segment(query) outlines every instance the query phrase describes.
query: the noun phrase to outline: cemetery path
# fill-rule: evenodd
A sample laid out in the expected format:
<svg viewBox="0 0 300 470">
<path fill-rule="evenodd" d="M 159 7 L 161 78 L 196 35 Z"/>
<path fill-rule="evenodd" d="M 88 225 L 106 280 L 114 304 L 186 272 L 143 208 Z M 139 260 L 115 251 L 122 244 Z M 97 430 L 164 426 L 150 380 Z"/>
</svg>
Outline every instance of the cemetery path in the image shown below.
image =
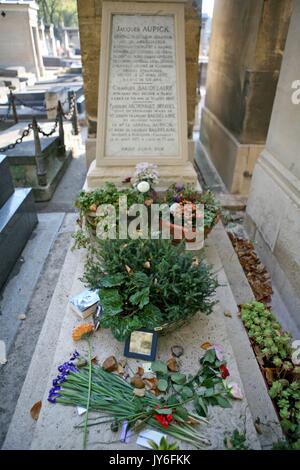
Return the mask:
<svg viewBox="0 0 300 470">
<path fill-rule="evenodd" d="M 74 207 L 74 199 L 83 186 L 86 172 L 84 146 L 81 144 L 60 182 L 51 201 L 36 204 L 39 222 L 14 267 L 7 282 L 0 292 L 0 339 L 5 342 L 6 349 L 7 363 L 0 367 L 1 380 L 0 385 L 0 393 L 3 398 L 0 407 L 0 447 L 3 442 L 12 418 L 39 336 L 41 332 L 52 297 L 71 242 L 77 216 Z M 86 128 L 81 127 L 81 137 L 83 142 L 86 134 Z"/>
</svg>

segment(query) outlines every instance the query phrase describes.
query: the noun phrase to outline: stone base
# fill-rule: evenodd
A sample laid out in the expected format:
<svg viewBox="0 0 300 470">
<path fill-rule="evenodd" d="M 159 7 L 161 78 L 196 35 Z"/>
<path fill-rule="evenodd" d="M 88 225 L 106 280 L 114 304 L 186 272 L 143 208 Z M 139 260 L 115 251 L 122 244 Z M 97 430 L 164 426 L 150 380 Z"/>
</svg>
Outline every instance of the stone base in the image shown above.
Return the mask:
<svg viewBox="0 0 300 470">
<path fill-rule="evenodd" d="M 264 144 L 241 144 L 222 124 L 205 106 L 202 111 L 200 138 L 202 145 L 202 151 L 206 152 L 211 160 L 230 193 L 244 194 L 248 194 L 250 189 L 251 178 L 254 168 L 257 159 L 264 147 Z"/>
<path fill-rule="evenodd" d="M 256 249 L 271 275 L 273 283 L 277 288 L 286 306 L 296 323 L 300 327 L 300 240 L 299 236 L 300 230 L 300 193 L 299 180 L 276 160 L 268 151 L 264 150 L 255 167 L 247 209 L 247 214 L 245 226 L 250 238 L 256 241 Z"/>
<path fill-rule="evenodd" d="M 96 137 L 88 137 L 86 140 L 86 165 L 88 170 L 90 166 L 93 161 L 96 157 L 96 141 L 97 141 Z M 192 162 L 194 161 L 195 149 L 195 142 L 191 140 L 188 140 L 188 159 L 191 163 Z"/>
<path fill-rule="evenodd" d="M 96 161 L 94 160 L 90 166 L 84 188 L 87 190 L 99 187 L 109 181 L 115 183 L 117 187 L 121 188 L 123 185 L 122 181 L 133 174 L 134 170 L 134 166 L 118 167 L 96 167 Z M 201 189 L 198 180 L 196 172 L 191 162 L 186 162 L 185 164 L 168 166 L 166 165 L 159 165 L 160 180 L 159 183 L 158 191 L 166 190 L 173 182 L 182 182 L 195 184 L 200 191 Z"/>
<path fill-rule="evenodd" d="M 88 170 L 90 166 L 93 161 L 95 160 L 96 156 L 96 137 L 88 137 L 85 144 L 86 146 L 86 166 Z"/>
</svg>

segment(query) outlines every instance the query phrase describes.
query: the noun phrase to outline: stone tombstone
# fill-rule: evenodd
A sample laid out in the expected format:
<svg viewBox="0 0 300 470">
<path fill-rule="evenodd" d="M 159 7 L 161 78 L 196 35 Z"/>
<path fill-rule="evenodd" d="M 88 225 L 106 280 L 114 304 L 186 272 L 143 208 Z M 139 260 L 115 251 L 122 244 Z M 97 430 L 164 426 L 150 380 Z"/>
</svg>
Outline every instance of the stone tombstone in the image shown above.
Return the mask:
<svg viewBox="0 0 300 470">
<path fill-rule="evenodd" d="M 92 163 L 87 176 L 87 186 L 93 188 L 109 180 L 119 185 L 124 178 L 131 175 L 135 166 L 139 162 L 146 161 L 158 164 L 161 177 L 159 189 L 163 189 L 175 181 L 197 182 L 196 172 L 188 158 L 187 122 L 184 31 L 184 2 L 163 3 L 149 2 L 103 2 L 99 92 L 96 160 Z"/>
</svg>

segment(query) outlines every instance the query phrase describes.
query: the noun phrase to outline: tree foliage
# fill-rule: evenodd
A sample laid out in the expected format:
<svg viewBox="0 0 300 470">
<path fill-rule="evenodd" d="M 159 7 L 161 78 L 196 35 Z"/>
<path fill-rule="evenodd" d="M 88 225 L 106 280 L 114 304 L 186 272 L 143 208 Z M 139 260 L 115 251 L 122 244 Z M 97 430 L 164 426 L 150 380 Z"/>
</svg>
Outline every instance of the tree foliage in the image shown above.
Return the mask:
<svg viewBox="0 0 300 470">
<path fill-rule="evenodd" d="M 76 0 L 35 0 L 39 6 L 39 16 L 45 24 L 53 24 L 57 28 L 61 26 L 74 27 L 78 26 L 77 7 Z"/>
</svg>

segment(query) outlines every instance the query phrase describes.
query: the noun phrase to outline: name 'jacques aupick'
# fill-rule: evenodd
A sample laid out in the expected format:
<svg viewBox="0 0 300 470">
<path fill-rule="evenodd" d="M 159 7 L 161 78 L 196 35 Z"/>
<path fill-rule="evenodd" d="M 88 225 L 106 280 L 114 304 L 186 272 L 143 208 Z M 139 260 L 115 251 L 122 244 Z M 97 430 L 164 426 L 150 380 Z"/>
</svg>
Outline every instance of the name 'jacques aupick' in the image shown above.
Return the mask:
<svg viewBox="0 0 300 470">
<path fill-rule="evenodd" d="M 159 33 L 170 33 L 169 28 L 168 26 L 160 25 L 146 25 L 142 27 L 138 26 L 118 26 L 117 28 L 117 32 L 132 32 Z"/>
</svg>

